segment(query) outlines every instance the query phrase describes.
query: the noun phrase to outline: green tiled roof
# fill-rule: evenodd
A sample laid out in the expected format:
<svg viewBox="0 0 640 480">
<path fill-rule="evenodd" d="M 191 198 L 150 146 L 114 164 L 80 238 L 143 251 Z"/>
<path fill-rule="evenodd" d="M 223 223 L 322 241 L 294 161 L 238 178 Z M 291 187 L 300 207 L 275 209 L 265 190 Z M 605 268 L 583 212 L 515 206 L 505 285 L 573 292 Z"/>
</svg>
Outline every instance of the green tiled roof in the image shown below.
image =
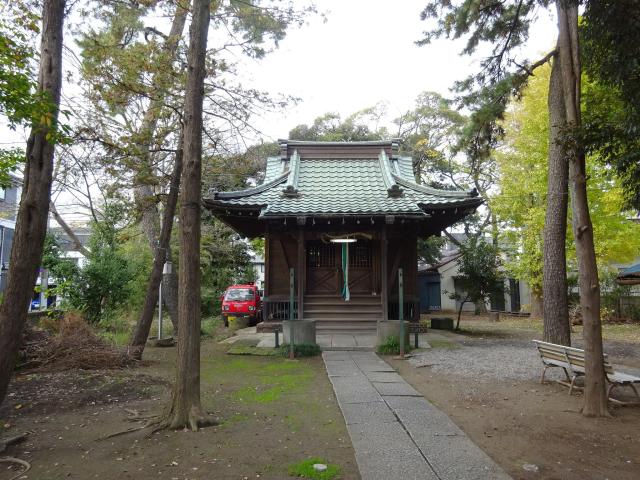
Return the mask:
<svg viewBox="0 0 640 480">
<path fill-rule="evenodd" d="M 475 208 L 483 202 L 475 192 L 455 192 L 432 189 L 414 183 L 410 157 L 390 160 L 382 151 L 379 158 L 300 158 L 295 154 L 291 156 L 289 170 L 281 174 L 283 162 L 277 157 L 268 159 L 265 183 L 255 188 L 237 192 L 218 192 L 204 202 L 208 207 L 218 210 L 241 208 L 259 208 L 261 218 L 286 216 L 315 215 L 404 215 L 429 216 L 431 211 L 452 208 Z"/>
</svg>

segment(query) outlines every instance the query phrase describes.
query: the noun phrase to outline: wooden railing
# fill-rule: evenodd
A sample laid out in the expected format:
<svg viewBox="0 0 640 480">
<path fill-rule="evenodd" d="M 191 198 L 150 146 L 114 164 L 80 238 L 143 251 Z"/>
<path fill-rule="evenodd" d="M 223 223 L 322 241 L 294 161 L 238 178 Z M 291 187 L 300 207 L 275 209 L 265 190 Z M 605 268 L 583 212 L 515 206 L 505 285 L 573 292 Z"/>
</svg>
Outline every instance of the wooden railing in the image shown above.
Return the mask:
<svg viewBox="0 0 640 480">
<path fill-rule="evenodd" d="M 263 317 L 265 321 L 275 321 L 290 320 L 290 300 L 285 296 L 272 296 L 263 298 Z M 294 307 L 293 318 L 297 318 L 298 309 L 298 305 L 297 301 L 294 301 Z"/>
<path fill-rule="evenodd" d="M 403 303 L 403 316 L 404 320 L 415 321 L 419 320 L 420 313 L 420 309 L 419 300 L 405 300 Z M 398 300 L 389 300 L 388 305 L 388 318 L 391 320 L 399 320 L 399 304 Z"/>
</svg>

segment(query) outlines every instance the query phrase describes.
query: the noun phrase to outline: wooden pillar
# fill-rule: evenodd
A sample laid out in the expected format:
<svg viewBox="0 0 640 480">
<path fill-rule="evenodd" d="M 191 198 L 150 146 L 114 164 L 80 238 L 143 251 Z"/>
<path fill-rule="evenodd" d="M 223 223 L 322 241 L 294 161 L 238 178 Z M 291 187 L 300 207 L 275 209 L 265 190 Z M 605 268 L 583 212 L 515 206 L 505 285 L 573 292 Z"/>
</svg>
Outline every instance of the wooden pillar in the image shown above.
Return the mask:
<svg viewBox="0 0 640 480">
<path fill-rule="evenodd" d="M 306 273 L 305 250 L 305 241 L 304 228 L 299 226 L 297 238 L 297 281 L 297 291 L 298 313 L 298 320 L 303 320 L 304 302 L 304 290 Z"/>
<path fill-rule="evenodd" d="M 270 289 L 270 246 L 271 244 L 268 223 L 265 230 L 264 243 L 264 260 L 265 264 L 264 279 L 262 302 L 262 321 L 268 321 L 270 317 L 271 302 L 269 301 Z"/>
<path fill-rule="evenodd" d="M 380 267 L 381 289 L 380 294 L 381 298 L 383 315 L 382 317 L 383 321 L 388 320 L 388 284 L 387 275 L 388 277 L 387 268 L 388 247 L 387 234 L 387 226 L 383 225 L 381 234 L 380 245 L 380 260 L 381 262 Z"/>
</svg>

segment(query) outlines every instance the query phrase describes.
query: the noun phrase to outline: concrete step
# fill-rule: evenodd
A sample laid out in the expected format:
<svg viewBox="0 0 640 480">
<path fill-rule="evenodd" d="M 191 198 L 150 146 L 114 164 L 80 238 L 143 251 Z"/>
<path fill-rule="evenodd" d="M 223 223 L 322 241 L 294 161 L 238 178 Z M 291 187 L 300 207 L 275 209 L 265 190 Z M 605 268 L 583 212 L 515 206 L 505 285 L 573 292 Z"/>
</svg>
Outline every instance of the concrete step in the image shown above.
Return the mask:
<svg viewBox="0 0 640 480">
<path fill-rule="evenodd" d="M 325 330 L 340 331 L 363 331 L 376 332 L 377 328 L 377 322 L 355 322 L 333 321 L 318 321 L 316 324 L 316 331 L 320 332 Z"/>
<path fill-rule="evenodd" d="M 381 296 L 363 295 L 352 295 L 349 302 L 346 302 L 341 296 L 329 295 L 305 295 L 304 298 L 305 303 L 326 303 L 346 305 L 353 304 L 381 304 Z"/>
<path fill-rule="evenodd" d="M 348 310 L 333 308 L 315 309 L 308 309 L 304 308 L 304 316 L 312 318 L 320 317 L 335 316 L 343 318 L 356 317 L 369 316 L 377 318 L 382 316 L 382 309 L 372 310 Z"/>
<path fill-rule="evenodd" d="M 354 317 L 356 316 L 350 316 L 328 315 L 326 316 L 305 316 L 304 319 L 307 320 L 314 320 L 317 322 L 324 322 L 329 321 L 346 323 L 351 322 L 376 322 L 382 320 L 382 316 L 378 315 L 374 316 L 373 315 Z"/>
</svg>

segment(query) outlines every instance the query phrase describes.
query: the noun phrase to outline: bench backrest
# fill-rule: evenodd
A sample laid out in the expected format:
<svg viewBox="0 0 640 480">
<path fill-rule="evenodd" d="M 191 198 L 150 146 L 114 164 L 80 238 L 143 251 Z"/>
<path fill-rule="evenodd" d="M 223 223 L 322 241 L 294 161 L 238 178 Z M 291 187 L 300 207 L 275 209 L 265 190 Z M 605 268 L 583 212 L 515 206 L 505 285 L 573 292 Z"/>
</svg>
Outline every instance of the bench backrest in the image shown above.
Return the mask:
<svg viewBox="0 0 640 480">
<path fill-rule="evenodd" d="M 584 373 L 585 369 L 585 351 L 582 349 L 535 340 L 533 340 L 542 358 L 555 362 L 566 363 L 572 370 Z M 608 359 L 608 355 L 604 353 L 604 369 L 607 374 L 613 374 L 614 370 Z"/>
</svg>

